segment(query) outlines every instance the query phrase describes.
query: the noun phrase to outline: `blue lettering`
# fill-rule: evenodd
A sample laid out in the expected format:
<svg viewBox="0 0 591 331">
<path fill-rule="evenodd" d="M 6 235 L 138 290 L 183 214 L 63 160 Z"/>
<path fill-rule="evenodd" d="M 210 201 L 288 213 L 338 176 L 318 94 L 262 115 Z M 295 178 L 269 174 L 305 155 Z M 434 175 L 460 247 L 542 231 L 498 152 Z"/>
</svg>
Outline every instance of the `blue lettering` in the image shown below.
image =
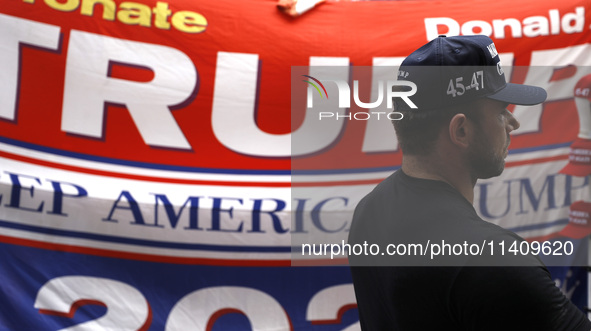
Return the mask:
<svg viewBox="0 0 591 331">
<path fill-rule="evenodd" d="M 344 197 L 334 197 L 323 200 L 316 205 L 314 207 L 311 212 L 311 216 L 312 222 L 317 228 L 324 232 L 332 233 L 342 231 L 345 227 L 347 223 L 346 221 L 338 228 L 332 230 L 328 229 L 322 224 L 320 216 L 321 210 L 324 205 L 331 200 L 335 200 L 340 199 L 344 201 L 344 205 L 347 206 L 348 202 L 348 199 Z"/>
<path fill-rule="evenodd" d="M 579 186 L 573 186 L 573 176 L 567 175 L 565 175 L 565 197 L 563 205 L 563 207 L 566 207 L 571 205 L 573 201 L 572 200 L 572 193 L 573 189 L 581 189 L 589 185 L 589 177 L 587 176 L 583 177 L 583 183 Z M 580 179 L 580 176 L 576 178 Z"/>
<path fill-rule="evenodd" d="M 284 210 L 286 204 L 284 201 L 276 199 L 268 199 L 269 200 L 275 201 L 277 207 L 272 211 L 262 211 L 262 205 L 263 201 L 267 199 L 255 199 L 253 208 L 252 213 L 252 230 L 247 232 L 254 232 L 265 233 L 261 229 L 261 223 L 260 219 L 261 217 L 260 213 L 265 213 L 269 215 L 272 219 L 273 227 L 276 233 L 284 233 L 290 230 L 282 227 L 281 221 L 277 215 L 275 215 L 276 212 Z"/>
<path fill-rule="evenodd" d="M 224 229 L 221 228 L 221 218 L 220 216 L 221 212 L 227 212 L 231 219 L 233 216 L 233 206 L 228 209 L 222 209 L 221 205 L 224 199 L 229 200 L 233 200 L 237 201 L 241 204 L 243 203 L 243 199 L 233 198 L 213 198 L 212 219 L 212 223 L 210 231 L 234 232 L 242 232 L 243 222 L 241 222 L 238 228 L 234 230 Z"/>
<path fill-rule="evenodd" d="M 37 212 L 41 212 L 43 209 L 44 202 L 40 203 L 37 208 L 25 207 L 21 205 L 21 191 L 28 191 L 31 198 L 35 197 L 34 196 L 34 186 L 27 187 L 23 187 L 19 178 L 20 177 L 27 178 L 35 180 L 39 184 L 41 184 L 40 178 L 24 175 L 15 174 L 11 173 L 7 173 L 9 176 L 12 183 L 11 195 L 9 204 L 4 205 L 7 207 L 20 209 L 30 211 Z"/>
<path fill-rule="evenodd" d="M 487 183 L 479 184 L 480 191 L 479 204 L 479 208 L 480 212 L 484 217 L 492 219 L 504 217 L 506 215 L 507 215 L 511 207 L 511 181 L 506 181 L 503 183 L 507 186 L 506 199 L 506 207 L 503 213 L 499 215 L 493 215 L 489 210 L 487 205 L 488 197 L 488 187 L 493 183 Z"/>
<path fill-rule="evenodd" d="M 292 224 L 293 228 L 292 233 L 307 233 L 304 228 L 304 223 L 303 218 L 305 206 L 306 201 L 308 201 L 308 199 L 295 199 L 297 202 L 295 211 L 293 211 L 293 219 Z"/>
<path fill-rule="evenodd" d="M 555 209 L 557 206 L 555 200 L 555 175 L 549 175 L 544 182 L 541 190 L 538 195 L 535 195 L 531 182 L 529 178 L 525 178 L 519 179 L 520 189 L 519 199 L 520 201 L 520 211 L 516 214 L 524 214 L 529 212 L 524 208 L 524 200 L 523 196 L 524 192 L 534 210 L 537 211 L 540 205 L 541 200 L 544 193 L 547 188 L 547 202 L 548 206 L 545 210 Z"/>
<path fill-rule="evenodd" d="M 164 208 L 170 224 L 172 228 L 176 228 L 180 217 L 188 202 L 190 206 L 189 211 L 189 226 L 184 228 L 188 230 L 201 230 L 203 229 L 198 227 L 198 221 L 199 201 L 200 197 L 189 197 L 179 209 L 178 213 L 175 213 L 174 208 L 172 204 L 168 199 L 166 195 L 162 194 L 155 194 L 155 226 L 164 227 L 159 225 L 158 224 L 158 211 L 159 201 L 161 201 Z"/>
<path fill-rule="evenodd" d="M 130 223 L 137 225 L 150 225 L 145 223 L 138 204 L 133 197 L 128 191 L 122 191 L 116 201 L 115 201 L 107 218 L 104 218 L 103 221 L 119 222 L 117 220 L 112 218 L 113 214 L 116 209 L 129 210 L 132 212 L 133 217 L 135 221 Z M 127 206 L 119 206 L 119 205 L 123 198 L 127 201 Z"/>
<path fill-rule="evenodd" d="M 63 216 L 67 216 L 69 215 L 63 212 L 63 197 L 71 197 L 75 198 L 88 196 L 87 191 L 83 188 L 79 186 L 74 184 L 55 181 L 47 180 L 51 183 L 54 190 L 52 210 L 46 212 L 49 214 L 53 214 Z M 65 184 L 75 188 L 77 192 L 75 195 L 71 194 L 64 194 L 62 187 L 63 184 Z"/>
</svg>

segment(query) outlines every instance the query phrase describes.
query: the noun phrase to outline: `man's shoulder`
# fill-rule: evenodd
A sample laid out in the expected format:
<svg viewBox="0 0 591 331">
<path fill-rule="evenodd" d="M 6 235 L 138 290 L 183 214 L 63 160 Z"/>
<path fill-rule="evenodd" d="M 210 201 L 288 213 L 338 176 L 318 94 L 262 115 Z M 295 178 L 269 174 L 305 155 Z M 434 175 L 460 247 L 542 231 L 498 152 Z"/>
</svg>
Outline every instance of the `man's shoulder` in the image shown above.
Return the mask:
<svg viewBox="0 0 591 331">
<path fill-rule="evenodd" d="M 380 182 L 367 194 L 365 196 L 361 201 L 376 199 L 380 197 L 391 196 L 394 192 L 396 187 L 400 181 L 400 175 L 398 170 L 384 179 Z"/>
<path fill-rule="evenodd" d="M 400 210 L 412 209 L 416 210 L 440 212 L 443 210 L 453 211 L 457 211 L 458 209 L 472 211 L 473 207 L 460 193 L 448 184 L 441 181 L 411 177 L 405 174 L 402 170 L 398 170 L 390 175 L 379 183 L 366 195 L 361 199 L 357 206 L 357 210 L 368 206 L 372 209 L 396 208 Z"/>
</svg>

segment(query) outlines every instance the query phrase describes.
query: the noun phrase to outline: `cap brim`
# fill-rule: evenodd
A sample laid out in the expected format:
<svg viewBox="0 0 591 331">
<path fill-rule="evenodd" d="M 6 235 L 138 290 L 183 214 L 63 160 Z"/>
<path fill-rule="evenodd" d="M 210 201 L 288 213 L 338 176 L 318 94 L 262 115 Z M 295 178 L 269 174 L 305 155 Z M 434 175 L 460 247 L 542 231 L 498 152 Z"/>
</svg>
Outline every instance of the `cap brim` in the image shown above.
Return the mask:
<svg viewBox="0 0 591 331">
<path fill-rule="evenodd" d="M 589 175 L 591 175 L 591 165 L 579 165 L 581 164 L 568 163 L 565 167 L 560 170 L 559 173 L 578 177 L 585 177 Z"/>
<path fill-rule="evenodd" d="M 491 95 L 487 96 L 488 98 L 509 103 L 509 104 L 522 105 L 535 105 L 544 102 L 547 97 L 547 92 L 543 88 L 527 85 L 508 83 L 505 87 Z"/>
<path fill-rule="evenodd" d="M 586 226 L 580 226 L 571 224 L 567 224 L 567 226 L 561 230 L 558 234 L 558 235 L 566 237 L 573 239 L 581 239 L 591 235 L 591 228 Z"/>
</svg>

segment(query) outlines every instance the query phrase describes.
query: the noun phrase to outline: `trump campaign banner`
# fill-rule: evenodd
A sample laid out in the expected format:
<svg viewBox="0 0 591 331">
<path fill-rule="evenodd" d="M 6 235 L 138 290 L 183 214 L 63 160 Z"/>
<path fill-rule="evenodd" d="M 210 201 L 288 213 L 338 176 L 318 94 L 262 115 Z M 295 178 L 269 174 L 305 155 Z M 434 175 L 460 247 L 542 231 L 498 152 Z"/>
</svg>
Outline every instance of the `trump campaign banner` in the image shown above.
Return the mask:
<svg viewBox="0 0 591 331">
<path fill-rule="evenodd" d="M 392 107 L 386 102 L 371 103 L 381 95 L 380 81 L 387 81 L 407 54 L 439 35 L 489 35 L 494 41 L 508 81 L 545 87 L 549 97 L 539 106 L 510 108 L 522 126 L 513 136 L 503 175 L 476 183 L 474 206 L 484 219 L 515 231 L 545 253 L 556 284 L 582 309 L 587 306 L 587 270 L 574 257 L 586 257 L 588 236 L 591 232 L 589 183 L 591 147 L 590 85 L 591 65 L 591 8 L 587 1 L 507 1 L 483 2 L 463 1 L 327 1 L 290 16 L 270 0 L 218 1 L 186 0 L 9 0 L 0 7 L 0 259 L 0 330 L 359 330 L 355 298 L 346 259 L 345 240 L 356 203 L 379 182 L 401 166 L 401 153 L 390 121 Z M 360 82 L 342 105 L 338 105 L 339 86 L 316 81 L 327 69 L 345 82 Z M 453 81 L 449 93 L 459 93 L 468 86 Z M 533 245 L 514 250 L 536 249 Z"/>
</svg>

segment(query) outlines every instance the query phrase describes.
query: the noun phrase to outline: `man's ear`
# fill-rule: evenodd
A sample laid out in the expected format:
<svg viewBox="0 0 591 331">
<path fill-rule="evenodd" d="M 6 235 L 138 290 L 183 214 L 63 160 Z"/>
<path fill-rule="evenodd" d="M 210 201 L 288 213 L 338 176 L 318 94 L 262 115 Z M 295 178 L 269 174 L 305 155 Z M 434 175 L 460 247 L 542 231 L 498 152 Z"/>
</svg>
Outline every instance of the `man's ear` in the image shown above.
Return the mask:
<svg viewBox="0 0 591 331">
<path fill-rule="evenodd" d="M 452 144 L 461 148 L 467 148 L 471 140 L 471 136 L 473 133 L 474 128 L 472 124 L 468 119 L 465 114 L 459 113 L 452 117 L 449 123 L 449 137 Z"/>
</svg>

